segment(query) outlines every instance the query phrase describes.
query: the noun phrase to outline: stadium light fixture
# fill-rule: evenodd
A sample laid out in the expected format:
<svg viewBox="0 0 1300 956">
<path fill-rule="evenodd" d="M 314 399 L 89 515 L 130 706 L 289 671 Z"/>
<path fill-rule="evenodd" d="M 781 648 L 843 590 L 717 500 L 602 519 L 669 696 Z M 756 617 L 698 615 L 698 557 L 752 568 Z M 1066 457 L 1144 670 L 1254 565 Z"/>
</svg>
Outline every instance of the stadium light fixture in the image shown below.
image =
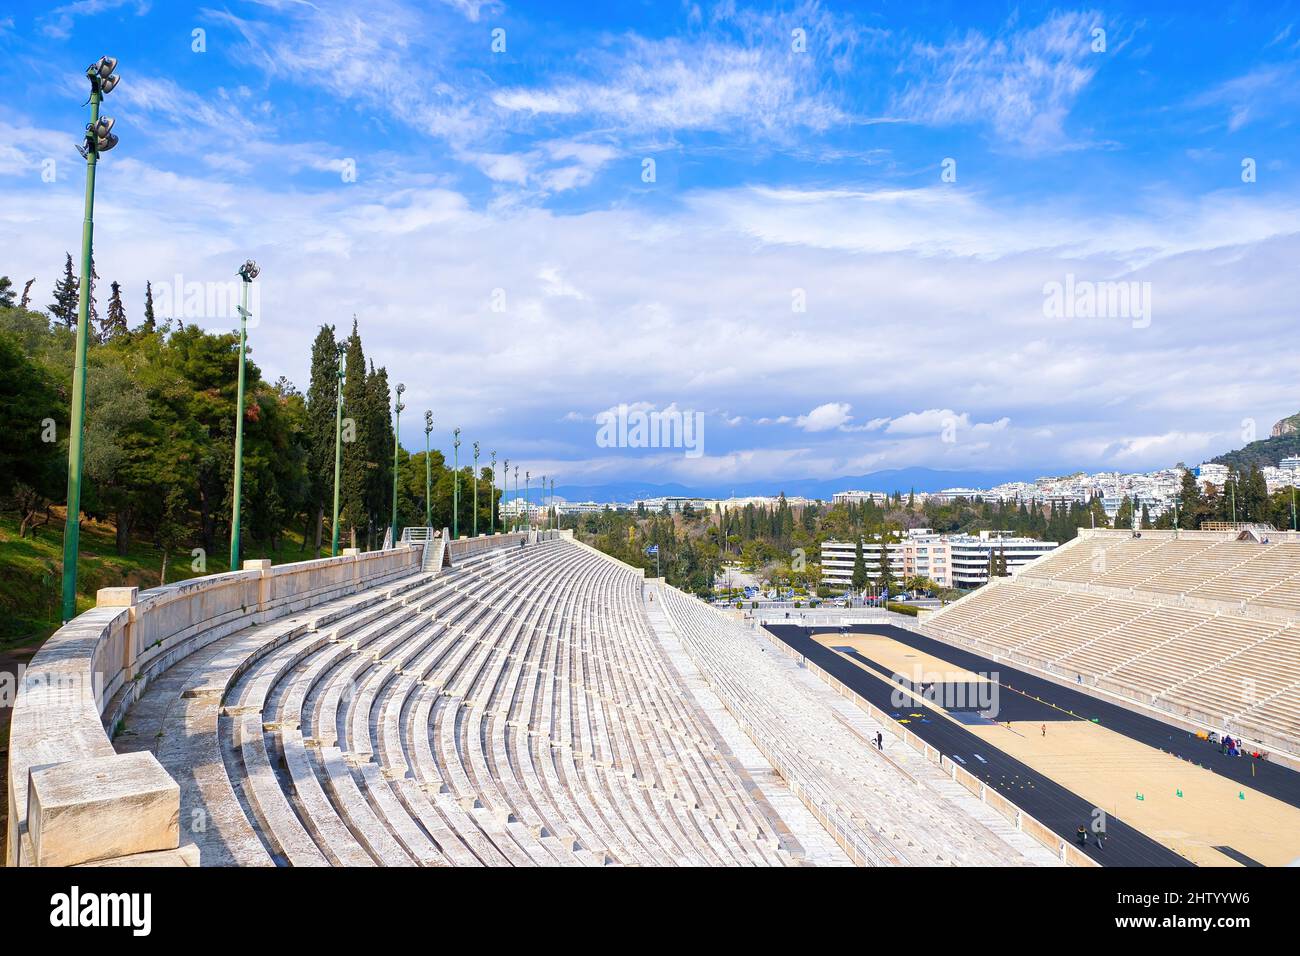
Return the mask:
<svg viewBox="0 0 1300 956">
<path fill-rule="evenodd" d="M 473 450 L 473 458 L 474 464 L 472 474 L 472 486 L 473 492 L 472 496 L 473 504 L 472 527 L 472 537 L 477 537 L 477 490 L 479 482 L 478 467 L 478 461 L 480 454 L 480 443 L 476 441 L 472 444 Z"/>
<path fill-rule="evenodd" d="M 103 96 L 115 88 L 119 80 L 115 73 L 117 58 L 105 56 L 87 68 L 85 75 L 90 84 L 90 121 L 87 125 L 83 143 L 77 148 L 87 164 L 84 208 L 78 310 L 70 416 L 67 498 L 62 569 L 62 620 L 64 624 L 76 616 L 76 588 L 79 545 L 80 512 L 89 320 L 89 300 L 92 270 L 94 192 L 96 167 L 99 155 L 117 146 L 118 138 L 112 131 L 114 121 L 108 117 L 100 118 L 99 111 Z"/>
<path fill-rule="evenodd" d="M 490 454 L 490 469 L 489 534 L 496 534 L 495 492 L 496 488 L 495 483 L 496 452 L 494 449 Z"/>
<path fill-rule="evenodd" d="M 507 503 L 510 469 L 510 464 L 509 459 L 503 459 L 503 465 L 502 500 L 503 505 Z M 504 533 L 506 529 L 505 515 L 501 516 L 502 522 L 502 532 Z"/>
<path fill-rule="evenodd" d="M 461 429 L 458 427 L 453 430 L 454 463 L 453 482 L 453 523 L 452 536 L 453 540 L 458 539 L 459 486 L 459 475 L 458 452 L 461 443 L 460 438 Z"/>
<path fill-rule="evenodd" d="M 245 413 L 245 372 L 247 343 L 247 321 L 251 314 L 248 309 L 251 282 L 259 275 L 260 269 L 254 261 L 249 258 L 239 269 L 237 273 L 241 278 L 240 333 L 239 346 L 234 477 L 232 512 L 230 571 L 239 570 L 240 564 L 241 538 L 242 444 Z"/>
<path fill-rule="evenodd" d="M 431 466 L 430 435 L 433 428 L 433 415 L 431 410 L 425 411 L 426 459 L 426 527 L 431 528 Z"/>
</svg>

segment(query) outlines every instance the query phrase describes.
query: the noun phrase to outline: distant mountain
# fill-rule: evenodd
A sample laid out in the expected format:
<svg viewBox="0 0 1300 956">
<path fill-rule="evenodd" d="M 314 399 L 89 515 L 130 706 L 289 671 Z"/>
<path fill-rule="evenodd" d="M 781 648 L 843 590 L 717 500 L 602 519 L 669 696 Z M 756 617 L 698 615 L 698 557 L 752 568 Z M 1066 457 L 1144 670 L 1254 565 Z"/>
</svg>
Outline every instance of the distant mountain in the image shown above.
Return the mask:
<svg viewBox="0 0 1300 956">
<path fill-rule="evenodd" d="M 1284 458 L 1300 455 L 1300 412 L 1281 420 L 1274 425 L 1269 438 L 1252 442 L 1241 448 L 1213 458 L 1211 462 L 1227 465 L 1239 470 L 1248 470 L 1252 467 L 1276 466 Z"/>
<path fill-rule="evenodd" d="M 954 487 L 986 488 L 1009 481 L 1031 481 L 1037 476 L 1021 471 L 950 471 L 925 468 L 889 469 L 862 475 L 823 479 L 808 478 L 766 481 L 744 481 L 731 484 L 703 484 L 691 487 L 678 483 L 659 484 L 641 481 L 615 482 L 596 485 L 556 486 L 555 494 L 569 501 L 631 502 L 639 499 L 672 496 L 719 498 L 785 494 L 790 497 L 820 498 L 828 501 L 835 492 L 849 490 L 900 492 L 905 495 L 911 490 L 932 492 Z M 540 501 L 540 491 L 534 488 L 529 500 Z"/>
</svg>

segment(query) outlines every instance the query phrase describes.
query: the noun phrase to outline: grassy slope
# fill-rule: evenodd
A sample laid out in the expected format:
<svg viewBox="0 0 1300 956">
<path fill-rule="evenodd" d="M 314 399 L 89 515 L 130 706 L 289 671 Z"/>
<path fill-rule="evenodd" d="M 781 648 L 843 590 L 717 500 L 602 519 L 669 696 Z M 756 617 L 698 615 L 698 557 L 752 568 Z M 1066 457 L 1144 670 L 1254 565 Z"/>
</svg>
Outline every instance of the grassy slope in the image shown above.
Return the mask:
<svg viewBox="0 0 1300 956">
<path fill-rule="evenodd" d="M 36 537 L 18 538 L 18 522 L 11 514 L 0 516 L 0 648 L 40 643 L 58 628 L 60 615 L 63 524 L 59 521 L 37 528 Z M 146 542 L 133 541 L 128 556 L 117 556 L 113 526 L 87 522 L 82 524 L 78 568 L 78 613 L 93 606 L 95 592 L 102 587 L 137 586 L 141 589 L 158 586 L 162 559 L 161 551 Z M 270 558 L 275 564 L 314 558 L 313 550 L 300 551 L 301 535 L 285 532 L 279 552 L 246 541 L 244 558 Z M 167 573 L 170 582 L 198 576 L 202 573 L 193 569 L 189 547 L 173 552 Z M 222 545 L 217 554 L 209 555 L 205 574 L 228 570 L 229 550 Z"/>
</svg>

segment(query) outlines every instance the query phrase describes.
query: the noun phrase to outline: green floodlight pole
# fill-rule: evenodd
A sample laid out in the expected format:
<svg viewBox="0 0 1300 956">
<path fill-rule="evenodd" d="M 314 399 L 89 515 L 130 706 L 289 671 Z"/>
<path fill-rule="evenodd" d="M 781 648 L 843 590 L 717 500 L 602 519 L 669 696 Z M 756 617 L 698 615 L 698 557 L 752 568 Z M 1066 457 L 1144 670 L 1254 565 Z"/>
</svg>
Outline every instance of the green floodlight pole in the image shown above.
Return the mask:
<svg viewBox="0 0 1300 956">
<path fill-rule="evenodd" d="M 477 537 L 477 489 L 479 481 L 478 468 L 478 462 L 480 454 L 480 443 L 476 440 L 473 444 L 473 454 L 474 466 L 472 474 L 473 504 L 472 529 L 472 537 Z"/>
<path fill-rule="evenodd" d="M 517 464 L 514 470 L 515 487 L 514 508 L 512 516 L 512 531 L 517 531 L 519 523 L 518 479 L 519 475 L 519 466 Z"/>
<path fill-rule="evenodd" d="M 559 527 L 559 520 L 558 509 L 555 505 L 555 481 L 553 477 L 551 480 L 551 502 L 552 506 L 555 510 L 554 518 L 555 524 L 555 529 L 558 533 Z"/>
<path fill-rule="evenodd" d="M 345 377 L 345 365 L 346 347 L 341 343 L 336 345 L 337 363 L 336 382 L 336 450 L 334 471 L 333 510 L 331 556 L 338 556 L 339 530 L 339 509 L 342 447 L 341 438 L 341 428 L 343 404 L 343 394 L 342 390 Z"/>
<path fill-rule="evenodd" d="M 496 534 L 495 489 L 495 478 L 496 452 L 494 449 L 490 454 L 490 489 L 489 516 L 489 534 Z"/>
<path fill-rule="evenodd" d="M 66 518 L 64 540 L 62 579 L 62 619 L 64 623 L 76 616 L 76 587 L 79 550 L 79 530 L 87 358 L 89 326 L 89 301 L 92 267 L 94 187 L 98 154 L 113 149 L 119 138 L 111 132 L 115 121 L 110 117 L 100 117 L 99 108 L 103 96 L 113 90 L 120 79 L 113 72 L 117 64 L 117 58 L 103 57 L 88 68 L 85 74 L 90 83 L 91 122 L 87 125 L 83 146 L 77 147 L 87 162 L 83 226 L 81 267 L 70 423 Z"/>
<path fill-rule="evenodd" d="M 509 459 L 503 459 L 503 471 L 504 469 L 502 488 L 502 498 L 503 506 L 508 502 L 508 492 L 510 468 Z M 501 529 L 504 534 L 506 530 L 505 516 L 501 515 L 502 527 Z"/>
<path fill-rule="evenodd" d="M 1231 499 L 1232 505 L 1232 520 L 1235 525 L 1237 519 L 1235 501 L 1235 492 L 1237 481 L 1235 478 L 1232 483 Z"/>
<path fill-rule="evenodd" d="M 433 428 L 433 416 L 431 410 L 425 410 L 426 460 L 426 527 L 431 528 L 431 468 L 430 435 Z"/>
<path fill-rule="evenodd" d="M 391 545 L 395 548 L 397 544 L 398 526 L 398 507 L 399 459 L 400 439 L 399 435 L 400 423 L 400 415 L 405 406 L 400 399 L 406 388 L 404 384 L 399 383 L 396 387 L 397 400 L 395 406 L 393 476 L 392 515 L 390 524 L 391 532 Z"/>
<path fill-rule="evenodd" d="M 458 427 L 453 430 L 454 442 L 454 473 L 453 496 L 453 540 L 458 539 L 458 522 L 459 500 L 458 494 L 459 482 L 458 450 L 461 444 L 460 437 L 461 429 Z"/>
<path fill-rule="evenodd" d="M 260 269 L 254 261 L 249 259 L 239 268 L 238 273 L 242 281 L 240 313 L 240 344 L 238 368 L 237 405 L 231 537 L 230 571 L 238 570 L 240 566 L 240 523 L 241 509 L 243 424 L 245 416 L 245 376 L 247 329 L 247 321 L 251 314 L 248 309 L 249 292 L 252 280 L 258 276 Z"/>
<path fill-rule="evenodd" d="M 529 471 L 525 470 L 525 489 L 523 505 L 527 519 L 525 530 L 530 531 L 532 527 L 531 509 L 529 501 L 531 476 Z"/>
<path fill-rule="evenodd" d="M 1291 489 L 1292 493 L 1291 498 L 1292 498 L 1291 505 L 1293 524 L 1293 531 L 1297 531 L 1296 512 L 1296 488 L 1293 482 Z"/>
</svg>

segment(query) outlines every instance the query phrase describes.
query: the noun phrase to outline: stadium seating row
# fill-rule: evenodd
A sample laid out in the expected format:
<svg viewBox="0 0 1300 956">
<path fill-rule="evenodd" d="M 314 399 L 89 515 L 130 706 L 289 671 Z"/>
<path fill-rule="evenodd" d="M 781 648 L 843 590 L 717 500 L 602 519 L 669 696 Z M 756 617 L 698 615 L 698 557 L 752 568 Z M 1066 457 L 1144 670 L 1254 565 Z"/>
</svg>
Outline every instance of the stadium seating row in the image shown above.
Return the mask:
<svg viewBox="0 0 1300 956">
<path fill-rule="evenodd" d="M 271 865 L 576 865 L 631 864 L 764 865 L 796 862 L 685 696 L 649 631 L 640 603 L 641 574 L 569 542 L 554 542 L 472 556 L 438 577 L 419 575 L 323 606 L 308 625 L 275 622 L 233 633 L 186 660 L 153 685 L 130 715 L 118 749 L 150 748 L 181 785 L 182 818 L 205 821 L 193 835 L 205 864 Z"/>
<path fill-rule="evenodd" d="M 669 587 L 654 590 L 681 640 L 729 711 L 785 780 L 828 827 L 835 828 L 851 859 L 874 865 L 1013 865 L 1027 862 L 1023 852 L 960 809 L 942 793 L 918 779 L 902 775 L 860 735 L 838 718 L 823 687 L 809 688 L 791 680 L 764 641 L 700 601 Z"/>
<path fill-rule="evenodd" d="M 1151 532 L 1141 534 L 1093 532 L 1027 566 L 1013 578 L 998 580 L 929 617 L 920 629 L 927 634 L 966 643 L 985 651 L 1261 740 L 1294 754 L 1300 752 L 1300 543 L 1226 539 L 1223 534 Z"/>
</svg>

